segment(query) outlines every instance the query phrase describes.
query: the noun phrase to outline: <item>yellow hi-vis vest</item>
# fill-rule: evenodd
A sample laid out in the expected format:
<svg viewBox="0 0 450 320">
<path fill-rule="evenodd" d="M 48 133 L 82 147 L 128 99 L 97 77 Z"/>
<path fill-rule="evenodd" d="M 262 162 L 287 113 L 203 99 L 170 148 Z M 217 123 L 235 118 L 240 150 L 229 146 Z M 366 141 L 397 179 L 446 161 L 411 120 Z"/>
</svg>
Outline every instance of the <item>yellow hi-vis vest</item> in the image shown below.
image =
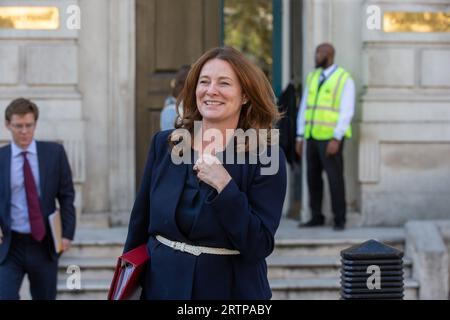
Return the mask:
<svg viewBox="0 0 450 320">
<path fill-rule="evenodd" d="M 329 140 L 333 138 L 334 134 L 334 130 L 338 121 L 341 101 L 341 97 L 345 82 L 351 76 L 348 72 L 339 66 L 325 81 L 319 89 L 319 81 L 320 75 L 323 69 L 319 68 L 309 74 L 307 78 L 308 94 L 305 116 L 305 127 L 304 136 L 306 139 L 311 138 L 318 140 Z M 350 125 L 345 134 L 346 139 L 351 137 L 351 127 Z"/>
</svg>

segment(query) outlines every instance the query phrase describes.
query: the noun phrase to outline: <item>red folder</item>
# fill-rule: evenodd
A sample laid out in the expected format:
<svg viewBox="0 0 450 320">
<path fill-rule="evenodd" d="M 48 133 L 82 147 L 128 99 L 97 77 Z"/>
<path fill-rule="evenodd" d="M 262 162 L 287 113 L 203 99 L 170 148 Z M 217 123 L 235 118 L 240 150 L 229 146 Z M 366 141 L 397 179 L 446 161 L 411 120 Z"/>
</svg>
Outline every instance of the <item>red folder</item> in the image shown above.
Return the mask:
<svg viewBox="0 0 450 320">
<path fill-rule="evenodd" d="M 145 269 L 147 263 L 150 258 L 148 252 L 146 244 L 140 246 L 123 254 L 118 259 L 108 295 L 108 300 L 122 300 L 137 299 L 140 292 L 140 279 Z"/>
</svg>

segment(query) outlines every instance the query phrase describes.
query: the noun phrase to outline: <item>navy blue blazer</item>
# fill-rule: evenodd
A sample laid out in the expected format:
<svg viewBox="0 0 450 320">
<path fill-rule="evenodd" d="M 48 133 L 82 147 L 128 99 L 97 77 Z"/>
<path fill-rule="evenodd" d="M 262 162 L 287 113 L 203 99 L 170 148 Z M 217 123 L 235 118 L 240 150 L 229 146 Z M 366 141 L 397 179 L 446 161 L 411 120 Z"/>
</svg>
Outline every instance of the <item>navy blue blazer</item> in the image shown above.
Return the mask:
<svg viewBox="0 0 450 320">
<path fill-rule="evenodd" d="M 286 189 L 286 175 L 285 158 L 283 151 L 279 148 L 279 169 L 276 175 L 261 175 L 261 164 L 223 164 L 232 179 L 219 195 L 212 186 L 202 210 L 197 216 L 189 234 L 185 235 L 179 230 L 175 218 L 175 213 L 185 182 L 186 164 L 176 165 L 172 162 L 167 141 L 171 130 L 156 133 L 152 141 L 141 185 L 131 213 L 127 239 L 125 244 L 124 253 L 146 242 L 151 258 L 143 281 L 144 297 L 150 299 L 271 299 L 271 292 L 267 276 L 267 267 L 265 259 L 274 250 L 274 235 L 279 226 Z M 240 251 L 240 255 L 218 255 L 202 254 L 198 257 L 184 252 L 174 250 L 153 238 L 158 234 L 174 241 L 178 241 L 200 246 L 221 247 Z"/>
<path fill-rule="evenodd" d="M 48 220 L 48 216 L 56 211 L 55 198 L 59 203 L 62 221 L 62 233 L 64 238 L 73 239 L 75 230 L 76 217 L 75 216 L 74 199 L 75 193 L 72 180 L 72 175 L 66 153 L 62 145 L 52 142 L 43 142 L 37 141 L 37 152 L 39 167 L 41 197 L 40 198 L 40 204 L 46 226 L 46 236 L 42 243 L 49 248 L 50 259 L 56 259 L 57 255 L 55 251 Z M 10 212 L 11 192 L 11 187 L 10 183 L 11 175 L 11 144 L 0 148 L 0 225 L 4 234 L 3 242 L 0 246 L 0 263 L 2 263 L 8 254 L 11 242 L 11 216 Z"/>
</svg>

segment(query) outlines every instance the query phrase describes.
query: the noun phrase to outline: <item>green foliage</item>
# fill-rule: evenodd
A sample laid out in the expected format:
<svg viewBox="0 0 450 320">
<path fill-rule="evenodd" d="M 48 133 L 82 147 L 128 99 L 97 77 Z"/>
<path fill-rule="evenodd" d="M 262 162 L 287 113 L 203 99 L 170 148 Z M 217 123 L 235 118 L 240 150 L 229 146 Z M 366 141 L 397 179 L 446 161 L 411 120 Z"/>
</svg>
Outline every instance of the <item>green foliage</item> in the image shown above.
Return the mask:
<svg viewBox="0 0 450 320">
<path fill-rule="evenodd" d="M 272 67 L 272 31 L 273 27 L 272 0 L 224 0 L 224 44 L 235 48 L 241 51 L 262 68 L 262 69 L 270 79 Z"/>
</svg>

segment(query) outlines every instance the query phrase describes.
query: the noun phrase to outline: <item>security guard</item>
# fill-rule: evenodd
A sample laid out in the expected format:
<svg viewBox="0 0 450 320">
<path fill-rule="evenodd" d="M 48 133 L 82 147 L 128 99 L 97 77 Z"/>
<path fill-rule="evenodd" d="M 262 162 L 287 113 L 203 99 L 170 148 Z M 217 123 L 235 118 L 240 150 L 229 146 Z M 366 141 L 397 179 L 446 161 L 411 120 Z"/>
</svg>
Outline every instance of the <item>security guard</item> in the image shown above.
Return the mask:
<svg viewBox="0 0 450 320">
<path fill-rule="evenodd" d="M 351 138 L 351 121 L 354 113 L 355 95 L 355 86 L 350 74 L 344 69 L 334 64 L 335 50 L 331 44 L 323 43 L 317 47 L 315 55 L 315 70 L 308 75 L 300 106 L 300 110 L 297 119 L 297 131 L 296 152 L 301 157 L 303 148 L 303 141 L 306 140 L 306 146 L 307 176 L 310 205 L 312 216 L 311 220 L 298 226 L 303 227 L 311 227 L 324 225 L 325 220 L 322 211 L 323 185 L 322 173 L 324 169 L 328 178 L 334 217 L 334 230 L 340 231 L 345 229 L 346 215 L 345 186 L 343 172 L 343 154 L 344 138 Z"/>
</svg>

